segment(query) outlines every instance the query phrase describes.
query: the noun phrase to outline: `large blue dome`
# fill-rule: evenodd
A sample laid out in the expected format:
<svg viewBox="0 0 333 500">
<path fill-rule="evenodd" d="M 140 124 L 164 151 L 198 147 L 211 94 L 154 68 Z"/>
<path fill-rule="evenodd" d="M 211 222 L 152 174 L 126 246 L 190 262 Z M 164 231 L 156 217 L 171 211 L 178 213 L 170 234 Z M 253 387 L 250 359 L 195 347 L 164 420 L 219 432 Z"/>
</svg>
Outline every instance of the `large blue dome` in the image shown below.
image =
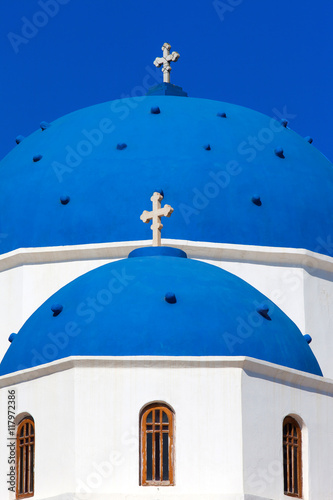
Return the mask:
<svg viewBox="0 0 333 500">
<path fill-rule="evenodd" d="M 102 266 L 78 278 L 61 289 L 46 301 L 28 320 L 14 338 L 0 366 L 0 375 L 35 366 L 71 356 L 248 356 L 319 375 L 323 374 L 307 342 L 295 324 L 273 303 L 254 288 L 239 278 L 215 266 L 186 258 L 186 254 L 174 249 L 152 247 L 132 252 L 132 257 Z"/>
<path fill-rule="evenodd" d="M 175 210 L 171 221 L 164 220 L 163 238 L 223 243 L 301 248 L 330 254 L 330 245 L 326 244 L 332 232 L 333 194 L 333 171 L 331 163 L 307 141 L 275 120 L 249 109 L 216 101 L 175 96 L 154 96 L 131 98 L 105 103 L 75 112 L 53 122 L 50 127 L 36 132 L 21 142 L 0 164 L 0 252 L 4 253 L 22 247 L 38 247 L 151 239 L 150 226 L 137 221 L 144 208 L 150 210 L 149 199 L 153 191 L 164 190 L 165 199 Z"/>
</svg>

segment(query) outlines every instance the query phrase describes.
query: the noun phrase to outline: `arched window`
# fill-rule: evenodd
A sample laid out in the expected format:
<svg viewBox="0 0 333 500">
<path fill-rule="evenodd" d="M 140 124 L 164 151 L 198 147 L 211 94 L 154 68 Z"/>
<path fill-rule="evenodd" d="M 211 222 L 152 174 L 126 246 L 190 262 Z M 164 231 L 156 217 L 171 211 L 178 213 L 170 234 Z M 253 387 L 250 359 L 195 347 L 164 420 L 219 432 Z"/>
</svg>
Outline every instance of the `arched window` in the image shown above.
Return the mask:
<svg viewBox="0 0 333 500">
<path fill-rule="evenodd" d="M 19 424 L 17 428 L 16 447 L 16 472 L 17 476 L 16 485 L 16 498 L 18 499 L 30 497 L 34 495 L 34 465 L 35 443 L 35 431 L 33 418 L 29 416 L 24 418 Z"/>
<path fill-rule="evenodd" d="M 302 497 L 302 449 L 301 428 L 297 421 L 289 416 L 284 419 L 283 426 L 283 454 L 284 476 L 284 494 L 290 496 L 300 498 Z"/>
<path fill-rule="evenodd" d="M 174 413 L 167 405 L 159 403 L 147 405 L 141 413 L 140 425 L 141 429 L 141 485 L 158 485 L 165 486 L 174 484 L 174 450 L 173 446 L 174 428 Z"/>
</svg>

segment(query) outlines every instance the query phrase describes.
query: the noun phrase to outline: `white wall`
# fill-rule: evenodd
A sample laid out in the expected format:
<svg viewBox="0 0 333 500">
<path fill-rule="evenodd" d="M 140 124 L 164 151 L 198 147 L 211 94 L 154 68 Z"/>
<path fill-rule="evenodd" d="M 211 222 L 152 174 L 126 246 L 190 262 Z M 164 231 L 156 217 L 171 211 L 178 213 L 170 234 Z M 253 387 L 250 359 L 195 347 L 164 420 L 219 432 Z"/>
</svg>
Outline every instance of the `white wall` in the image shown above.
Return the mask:
<svg viewBox="0 0 333 500">
<path fill-rule="evenodd" d="M 15 376 L 0 379 L 1 386 L 9 379 L 10 388 L 16 387 L 18 412 L 27 411 L 36 419 L 36 500 L 41 500 L 76 491 L 76 500 L 167 499 L 243 500 L 244 491 L 252 499 L 283 500 L 281 471 L 282 449 L 281 427 L 284 416 L 291 413 L 301 416 L 307 428 L 308 444 L 304 444 L 305 463 L 309 471 L 309 480 L 305 479 L 306 493 L 304 500 L 327 500 L 333 498 L 331 475 L 333 463 L 329 438 L 331 417 L 333 413 L 333 384 L 314 376 L 299 374 L 296 370 L 284 369 L 268 363 L 226 358 L 197 359 L 193 358 L 150 359 L 146 358 L 116 359 L 101 358 L 85 362 L 79 359 L 73 361 L 73 368 L 57 373 L 51 373 L 52 369 L 70 361 L 52 363 L 47 367 L 29 370 L 28 374 L 45 374 L 38 379 L 15 384 Z M 143 487 L 139 485 L 139 413 L 144 404 L 163 400 L 175 409 L 175 487 Z M 6 413 L 6 397 L 8 386 L 1 389 L 1 425 Z M 0 479 L 0 498 L 6 500 L 10 498 L 3 474 Z M 0 449 L 5 450 L 5 436 L 1 431 Z M 2 471 L 7 469 L 6 461 L 2 459 Z M 264 488 L 261 480 L 264 476 Z"/>
<path fill-rule="evenodd" d="M 283 383 L 272 380 L 267 376 L 260 378 L 244 372 L 242 382 L 242 406 L 244 446 L 244 466 L 245 488 L 246 493 L 281 500 L 291 497 L 283 495 L 283 483 L 282 426 L 284 417 L 291 415 L 298 420 L 302 427 L 303 483 L 303 500 L 329 500 L 333 498 L 333 486 L 332 482 L 333 458 L 331 446 L 332 434 L 330 430 L 333 411 L 333 401 L 332 394 L 326 395 L 287 381 Z"/>
<path fill-rule="evenodd" d="M 76 368 L 16 385 L 19 411 L 28 411 L 35 418 L 36 432 L 36 490 L 35 499 L 40 500 L 73 490 L 75 484 L 78 500 L 92 498 L 105 494 L 109 499 L 132 498 L 178 498 L 187 499 L 195 497 L 210 498 L 210 494 L 241 493 L 242 477 L 242 449 L 240 385 L 241 373 L 239 369 L 174 366 L 165 364 L 161 367 L 148 362 L 137 366 L 133 364 Z M 139 412 L 144 405 L 157 400 L 167 402 L 175 409 L 175 487 L 143 487 L 139 485 Z M 6 500 L 9 496 L 4 483 L 1 478 L 0 498 Z M 1 434 L 1 449 L 6 444 Z M 5 414 L 4 404 L 1 409 L 1 415 Z"/>
<path fill-rule="evenodd" d="M 305 323 L 305 331 L 311 335 L 313 339 L 311 346 L 323 371 L 324 375 L 333 379 L 333 363 L 332 363 L 333 349 L 333 272 L 314 270 L 308 267 L 304 273 L 305 277 L 304 284 L 304 301 Z"/>
<path fill-rule="evenodd" d="M 75 402 L 74 381 L 74 372 L 69 370 L 40 378 L 29 382 L 15 383 L 1 389 L 1 429 L 0 438 L 1 460 L 0 493 L 1 500 L 12 500 L 16 496 L 9 492 L 4 477 L 8 470 L 6 447 L 7 432 L 7 425 L 4 417 L 7 416 L 7 398 L 8 390 L 16 389 L 16 415 L 27 411 L 35 420 L 35 480 L 36 494 L 33 498 L 37 500 L 68 491 L 73 491 L 75 484 L 73 473 L 76 458 L 75 443 L 75 419 L 73 418 Z"/>
</svg>

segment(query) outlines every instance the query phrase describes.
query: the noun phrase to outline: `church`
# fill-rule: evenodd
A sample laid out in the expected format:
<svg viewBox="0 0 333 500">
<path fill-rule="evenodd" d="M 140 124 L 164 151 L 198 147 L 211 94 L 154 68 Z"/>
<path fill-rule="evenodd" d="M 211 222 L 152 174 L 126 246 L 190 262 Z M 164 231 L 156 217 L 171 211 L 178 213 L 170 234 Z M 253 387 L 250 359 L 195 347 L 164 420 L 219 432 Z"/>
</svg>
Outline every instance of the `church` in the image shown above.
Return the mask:
<svg viewBox="0 0 333 500">
<path fill-rule="evenodd" d="M 0 496 L 1 500 L 31 498 L 38 500 L 281 500 L 291 498 L 326 500 L 333 499 L 332 461 L 330 421 L 333 417 L 333 259 L 332 255 L 333 165 L 315 148 L 310 137 L 303 138 L 292 130 L 283 116 L 270 117 L 238 105 L 201 98 L 190 98 L 185 89 L 170 82 L 170 71 L 179 57 L 166 42 L 154 63 L 163 73 L 163 82 L 149 89 L 146 96 L 120 99 L 73 112 L 51 123 L 41 122 L 39 129 L 28 137 L 17 136 L 15 148 L 0 162 L 0 284 L 2 325 L 0 340 Z"/>
</svg>

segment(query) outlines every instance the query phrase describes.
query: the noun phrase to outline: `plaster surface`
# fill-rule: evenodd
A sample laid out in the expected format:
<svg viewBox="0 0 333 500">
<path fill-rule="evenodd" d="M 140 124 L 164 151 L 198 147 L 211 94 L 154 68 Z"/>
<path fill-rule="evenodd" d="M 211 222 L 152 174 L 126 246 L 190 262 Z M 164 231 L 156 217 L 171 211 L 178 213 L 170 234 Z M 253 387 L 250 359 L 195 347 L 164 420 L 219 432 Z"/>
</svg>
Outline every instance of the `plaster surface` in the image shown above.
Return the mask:
<svg viewBox="0 0 333 500">
<path fill-rule="evenodd" d="M 282 461 L 281 444 L 281 427 L 284 416 L 291 414 L 298 415 L 304 423 L 304 475 L 313 469 L 316 477 L 310 480 L 305 478 L 305 500 L 328 500 L 331 493 L 330 472 L 333 463 L 328 449 L 322 453 L 330 424 L 328 415 L 332 412 L 333 381 L 248 358 L 210 357 L 206 358 L 178 357 L 82 358 L 71 358 L 0 378 L 1 421 L 5 428 L 6 390 L 15 388 L 17 394 L 18 414 L 29 411 L 36 421 L 36 500 L 57 499 L 71 495 L 77 500 L 102 500 L 106 498 L 155 499 L 174 498 L 184 500 L 203 498 L 214 500 L 260 499 L 283 500 L 281 468 Z M 140 487 L 139 482 L 139 413 L 144 404 L 160 400 L 171 405 L 175 412 L 176 482 L 175 487 Z M 5 500 L 11 500 L 3 475 L 0 480 L 0 496 Z M 51 469 L 53 473 L 51 484 L 47 472 Z M 0 440 L 4 446 L 5 434 Z M 7 468 L 3 457 L 2 466 Z"/>
</svg>

